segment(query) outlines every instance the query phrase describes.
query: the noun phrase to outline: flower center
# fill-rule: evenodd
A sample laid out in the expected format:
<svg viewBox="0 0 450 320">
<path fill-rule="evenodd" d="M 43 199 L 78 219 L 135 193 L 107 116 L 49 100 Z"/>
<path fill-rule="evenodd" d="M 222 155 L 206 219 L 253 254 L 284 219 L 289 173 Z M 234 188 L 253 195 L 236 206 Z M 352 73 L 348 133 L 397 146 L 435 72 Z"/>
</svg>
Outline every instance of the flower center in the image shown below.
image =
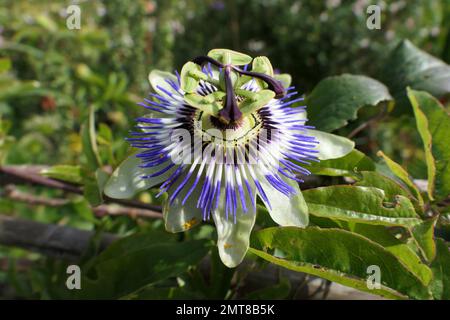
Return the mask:
<svg viewBox="0 0 450 320">
<path fill-rule="evenodd" d="M 213 142 L 219 144 L 228 144 L 240 145 L 245 144 L 254 137 L 257 136 L 263 124 L 260 117 L 256 112 L 249 115 L 242 116 L 235 124 L 234 127 L 229 124 L 225 125 L 216 117 L 206 115 L 202 112 L 198 112 L 195 117 L 194 122 L 194 135 L 201 137 L 202 141 L 209 142 Z"/>
<path fill-rule="evenodd" d="M 258 97 L 252 92 L 245 94 L 243 90 L 235 86 L 238 81 L 232 81 L 232 74 L 238 74 L 238 76 L 249 76 L 263 81 L 266 83 L 269 90 L 273 91 L 272 96 L 278 99 L 285 96 L 286 92 L 281 82 L 266 74 L 255 72 L 246 71 L 228 62 L 224 64 L 208 56 L 201 56 L 191 60 L 196 64 L 201 66 L 206 63 L 210 63 L 215 66 L 223 70 L 223 80 L 222 84 L 225 95 L 223 102 L 223 108 L 218 111 L 217 116 L 212 116 L 211 119 L 212 124 L 217 128 L 222 130 L 227 129 L 237 129 L 242 125 L 243 111 L 241 111 L 238 101 L 236 90 L 239 90 L 241 95 L 248 96 L 250 95 L 251 102 L 256 103 L 260 98 L 260 101 L 264 101 L 262 96 Z"/>
</svg>

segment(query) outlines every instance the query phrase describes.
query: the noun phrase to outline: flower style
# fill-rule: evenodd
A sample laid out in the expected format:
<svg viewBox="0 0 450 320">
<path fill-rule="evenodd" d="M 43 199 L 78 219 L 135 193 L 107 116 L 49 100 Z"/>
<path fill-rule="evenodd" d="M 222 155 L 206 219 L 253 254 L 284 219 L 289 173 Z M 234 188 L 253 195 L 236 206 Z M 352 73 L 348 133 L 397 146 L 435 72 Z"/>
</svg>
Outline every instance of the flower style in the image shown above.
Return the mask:
<svg viewBox="0 0 450 320">
<path fill-rule="evenodd" d="M 308 209 L 298 185 L 302 176 L 311 173 L 301 165 L 316 161 L 342 157 L 353 149 L 353 142 L 344 138 L 315 130 L 306 124 L 305 106 L 293 107 L 304 99 L 288 83 L 288 75 L 274 75 L 272 66 L 266 57 L 252 58 L 241 53 L 225 49 L 213 49 L 205 56 L 198 57 L 185 64 L 180 73 L 173 74 L 155 70 L 150 73 L 149 79 L 154 91 L 140 105 L 149 110 L 148 114 L 137 119 L 137 129 L 128 140 L 139 151 L 132 155 L 117 168 L 105 187 L 105 194 L 115 198 L 127 198 L 133 196 L 136 192 L 160 185 L 160 194 L 168 194 L 163 210 L 166 229 L 171 232 L 183 232 L 212 217 L 217 228 L 219 253 L 222 260 L 228 267 L 235 267 L 242 261 L 249 247 L 249 236 L 254 225 L 257 211 L 257 196 L 262 201 L 273 220 L 279 225 L 303 227 L 308 226 Z"/>
</svg>

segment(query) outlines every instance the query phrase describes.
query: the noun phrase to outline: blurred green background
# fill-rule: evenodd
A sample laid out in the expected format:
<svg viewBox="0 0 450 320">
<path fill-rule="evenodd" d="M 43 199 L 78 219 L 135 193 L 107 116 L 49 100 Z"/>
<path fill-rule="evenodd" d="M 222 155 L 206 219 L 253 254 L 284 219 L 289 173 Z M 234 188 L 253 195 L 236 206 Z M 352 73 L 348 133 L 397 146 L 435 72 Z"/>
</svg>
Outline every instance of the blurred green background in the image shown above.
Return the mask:
<svg viewBox="0 0 450 320">
<path fill-rule="evenodd" d="M 97 139 L 101 163 L 107 167 L 115 167 L 125 156 L 129 148 L 124 139 L 132 127 L 134 118 L 143 113 L 143 109 L 135 104 L 149 93 L 148 73 L 155 68 L 171 71 L 179 68 L 188 60 L 198 55 L 203 55 L 213 48 L 228 48 L 244 52 L 252 56 L 266 55 L 280 72 L 290 73 L 300 93 L 309 93 L 322 78 L 343 73 L 364 74 L 379 79 L 386 55 L 402 39 L 408 39 L 419 47 L 450 64 L 450 0 L 404 0 L 396 1 L 338 0 L 315 1 L 311 0 L 138 0 L 50 1 L 0 0 L 0 164 L 87 164 L 80 131 L 91 107 L 96 111 Z M 426 177 L 420 140 L 416 132 L 414 120 L 409 114 L 388 119 L 381 124 L 370 128 L 356 138 L 357 147 L 372 156 L 381 149 L 409 168 L 411 174 L 418 178 Z M 0 202 L 1 213 L 18 215 L 40 221 L 71 225 L 87 229 L 97 228 L 122 234 L 147 228 L 162 229 L 161 221 L 149 223 L 124 217 L 95 219 L 86 212 L 86 199 L 76 199 L 64 208 L 31 207 L 2 198 Z M 19 296 L 46 297 L 42 270 L 53 274 L 48 261 L 41 271 L 35 269 L 32 277 L 19 278 L 10 274 L 17 266 L 8 259 L 0 263 L 0 282 L 6 277 L 12 278 Z M 382 9 L 381 30 L 369 30 L 366 26 L 366 7 L 377 3 Z M 81 8 L 81 29 L 69 30 L 66 25 L 67 7 L 75 3 Z M 0 258 L 10 257 L 38 259 L 33 255 L 17 249 L 2 248 Z M 344 135 L 359 125 L 362 117 L 343 130 Z M 148 202 L 152 195 L 145 193 L 140 199 Z M 41 191 L 52 196 L 59 194 L 55 191 Z M 210 232 L 209 225 L 197 232 Z"/>
</svg>

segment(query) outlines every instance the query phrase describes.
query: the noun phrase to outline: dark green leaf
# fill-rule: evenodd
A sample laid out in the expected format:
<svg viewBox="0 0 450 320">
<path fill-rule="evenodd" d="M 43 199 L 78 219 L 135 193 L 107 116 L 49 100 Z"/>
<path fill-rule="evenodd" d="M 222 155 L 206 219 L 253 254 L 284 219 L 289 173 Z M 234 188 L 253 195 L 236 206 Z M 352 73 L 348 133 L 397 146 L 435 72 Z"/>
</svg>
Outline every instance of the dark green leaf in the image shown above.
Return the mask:
<svg viewBox="0 0 450 320">
<path fill-rule="evenodd" d="M 417 90 L 423 90 L 428 92 L 437 97 L 442 97 L 450 92 L 450 66 L 446 64 L 442 61 L 415 47 L 410 41 L 404 40 L 394 49 L 385 65 L 383 76 L 383 81 L 387 84 L 396 100 L 396 104 L 400 106 L 408 105 L 406 94 L 406 88 L 409 86 Z"/>
<path fill-rule="evenodd" d="M 349 120 L 353 120 L 357 118 L 357 112 L 361 107 L 368 106 L 375 106 L 384 101 L 390 101 L 392 98 L 387 88 L 381 83 L 368 77 L 356 75 L 345 74 L 343 75 L 330 77 L 323 80 L 318 84 L 307 98 L 308 112 L 308 118 L 311 124 L 319 130 L 330 132 L 346 125 Z"/>
<path fill-rule="evenodd" d="M 110 298 L 114 299 L 125 296 L 147 285 L 153 284 L 186 271 L 189 266 L 196 265 L 207 253 L 209 249 L 206 241 L 163 242 L 150 233 L 143 235 L 134 235 L 115 242 L 99 256 L 94 260 L 82 281 L 83 288 L 78 293 L 78 298 L 94 298 L 99 299 Z"/>
</svg>

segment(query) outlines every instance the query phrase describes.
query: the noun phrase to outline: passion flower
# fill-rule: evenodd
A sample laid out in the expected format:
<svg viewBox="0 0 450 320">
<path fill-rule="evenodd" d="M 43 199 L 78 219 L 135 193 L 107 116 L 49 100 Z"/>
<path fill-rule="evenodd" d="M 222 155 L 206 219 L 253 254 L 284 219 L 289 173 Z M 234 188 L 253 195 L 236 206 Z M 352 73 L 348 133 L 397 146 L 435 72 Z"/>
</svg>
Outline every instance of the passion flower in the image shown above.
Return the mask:
<svg viewBox="0 0 450 320">
<path fill-rule="evenodd" d="M 311 173 L 302 166 L 314 161 L 342 157 L 353 149 L 353 143 L 348 139 L 315 130 L 306 124 L 306 106 L 295 106 L 303 100 L 288 83 L 289 75 L 275 75 L 270 61 L 265 57 L 252 58 L 244 54 L 225 49 L 213 49 L 205 56 L 198 57 L 185 64 L 180 73 L 172 74 L 155 70 L 150 73 L 149 79 L 154 91 L 140 104 L 150 112 L 137 120 L 136 129 L 128 140 L 134 148 L 139 149 L 118 167 L 105 187 L 105 193 L 112 198 L 129 198 L 139 191 L 159 185 L 160 194 L 168 194 L 163 210 L 166 229 L 171 232 L 186 231 L 204 220 L 213 219 L 217 229 L 219 254 L 223 262 L 230 267 L 238 265 L 244 257 L 249 246 L 249 237 L 255 222 L 258 197 L 272 218 L 278 225 L 304 227 L 308 225 L 308 209 L 299 188 L 302 177 Z"/>
</svg>

